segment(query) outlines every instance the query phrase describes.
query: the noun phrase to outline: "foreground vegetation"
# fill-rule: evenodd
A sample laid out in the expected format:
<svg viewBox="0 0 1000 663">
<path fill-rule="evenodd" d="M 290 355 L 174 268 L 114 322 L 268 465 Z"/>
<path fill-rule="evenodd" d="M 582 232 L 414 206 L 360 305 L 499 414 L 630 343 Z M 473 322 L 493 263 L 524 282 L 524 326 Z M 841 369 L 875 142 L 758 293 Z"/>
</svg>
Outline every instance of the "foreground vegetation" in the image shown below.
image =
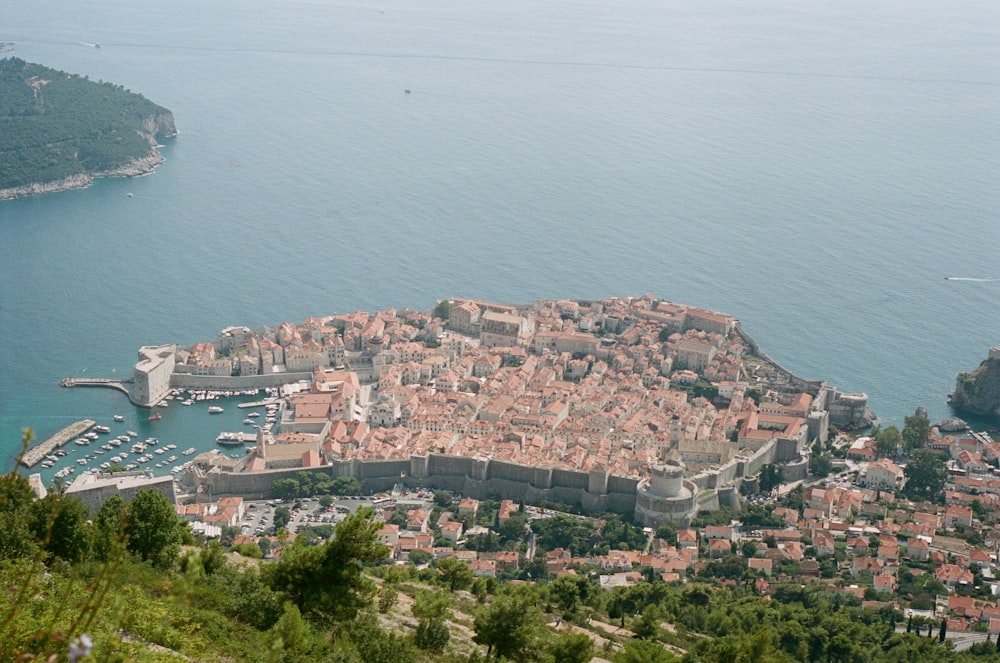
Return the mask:
<svg viewBox="0 0 1000 663">
<path fill-rule="evenodd" d="M 143 121 L 152 116 L 168 115 L 169 111 L 120 86 L 105 82 L 97 82 L 11 57 L 0 60 L 0 190 L 32 184 L 54 182 L 75 175 L 105 171 L 123 166 L 150 153 L 151 147 L 148 137 L 142 135 Z"/>
<path fill-rule="evenodd" d="M 0 660 L 143 661 L 335 661 L 339 663 L 467 663 L 491 661 L 582 663 L 596 658 L 617 663 L 780 661 L 1000 661 L 996 642 L 979 642 L 963 653 L 954 651 L 937 624 L 922 620 L 905 622 L 891 606 L 863 610 L 857 597 L 822 584 L 776 583 L 767 599 L 756 595 L 751 577 L 704 573 L 685 583 L 665 583 L 647 569 L 644 581 L 611 590 L 601 590 L 597 575 L 586 572 L 516 584 L 475 576 L 469 567 L 452 557 L 432 561 L 420 567 L 388 565 L 371 510 L 362 509 L 337 524 L 329 540 L 301 536 L 284 546 L 276 561 L 261 562 L 227 553 L 218 542 L 196 542 L 164 496 L 154 491 L 141 491 L 129 504 L 115 497 L 91 515 L 77 499 L 57 493 L 36 501 L 27 480 L 13 472 L 0 479 Z M 583 545 L 578 521 L 554 519 L 534 533 L 545 544 Z"/>
</svg>

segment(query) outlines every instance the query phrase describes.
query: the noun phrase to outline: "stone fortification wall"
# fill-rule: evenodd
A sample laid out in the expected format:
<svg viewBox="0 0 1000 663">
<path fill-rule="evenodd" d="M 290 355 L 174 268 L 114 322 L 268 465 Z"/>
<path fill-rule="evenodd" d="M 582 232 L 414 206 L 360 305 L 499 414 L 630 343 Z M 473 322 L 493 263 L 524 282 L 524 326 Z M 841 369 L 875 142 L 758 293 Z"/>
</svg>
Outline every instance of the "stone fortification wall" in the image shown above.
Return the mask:
<svg viewBox="0 0 1000 663">
<path fill-rule="evenodd" d="M 583 491 L 589 487 L 589 480 L 588 473 L 558 468 L 554 468 L 552 474 L 553 485 L 559 487 L 565 487 Z"/>
<path fill-rule="evenodd" d="M 741 507 L 739 489 L 742 482 L 739 485 L 735 484 L 722 488 L 717 492 L 719 508 L 727 508 L 736 511 L 740 511 Z"/>
<path fill-rule="evenodd" d="M 472 471 L 474 458 L 468 457 L 434 454 L 430 454 L 428 458 L 428 464 L 427 475 L 439 477 L 452 475 L 462 477 L 469 475 Z"/>
<path fill-rule="evenodd" d="M 779 439 L 770 441 L 763 446 L 748 458 L 737 460 L 740 466 L 737 471 L 737 476 L 742 477 L 749 476 L 757 473 L 766 464 L 774 462 L 782 462 L 779 458 L 779 450 L 783 448 L 782 443 L 785 441 Z M 798 451 L 796 446 L 793 441 L 792 446 L 795 450 L 795 453 L 790 455 L 789 460 L 798 457 Z"/>
<path fill-rule="evenodd" d="M 680 494 L 673 496 L 662 496 L 650 491 L 648 482 L 637 486 L 634 515 L 636 521 L 646 526 L 657 527 L 668 522 L 674 523 L 686 528 L 697 513 L 697 497 L 699 489 L 692 481 L 684 480 Z"/>
<path fill-rule="evenodd" d="M 319 472 L 357 478 L 366 493 L 391 489 L 398 481 L 408 486 L 447 490 L 478 498 L 496 497 L 534 502 L 548 501 L 578 504 L 587 512 L 608 511 L 630 514 L 645 525 L 657 525 L 669 521 L 686 525 L 701 509 L 717 509 L 720 504 L 736 509 L 739 505 L 736 492 L 743 478 L 754 475 L 762 465 L 773 460 L 776 443 L 770 442 L 751 456 L 734 459 L 717 470 L 703 472 L 687 480 L 678 475 L 678 490 L 669 494 L 649 490 L 648 482 L 641 487 L 635 478 L 612 476 L 601 470 L 587 472 L 543 466 L 536 467 L 478 457 L 460 457 L 434 453 L 393 460 L 338 460 L 327 466 L 307 469 L 293 468 L 254 473 L 195 472 L 198 487 L 213 496 L 240 495 L 249 498 L 268 497 L 272 481 L 284 478 L 296 478 L 299 472 Z M 796 477 L 805 471 L 805 462 L 799 457 L 790 472 Z"/>
<path fill-rule="evenodd" d="M 506 480 L 523 484 L 531 484 L 534 479 L 534 467 L 532 466 L 503 461 L 492 460 L 490 463 L 489 474 L 490 480 Z"/>
<path fill-rule="evenodd" d="M 607 490 L 609 494 L 634 494 L 637 488 L 638 480 L 634 478 L 609 475 L 608 480 Z"/>
<path fill-rule="evenodd" d="M 712 511 L 719 510 L 720 506 L 719 491 L 704 491 L 698 495 L 695 505 L 695 513 L 702 511 Z"/>
<path fill-rule="evenodd" d="M 791 482 L 805 480 L 808 474 L 808 457 L 800 457 L 799 459 L 785 464 L 782 469 L 784 482 Z"/>
<path fill-rule="evenodd" d="M 175 373 L 171 374 L 170 383 L 171 387 L 178 388 L 200 390 L 233 390 L 276 387 L 304 380 L 311 380 L 312 374 L 308 372 L 296 372 L 292 373 L 278 373 L 261 375 L 228 377 L 216 376 L 203 376 Z"/>
<path fill-rule="evenodd" d="M 790 391 L 805 391 L 811 393 L 816 393 L 824 386 L 824 382 L 820 380 L 807 380 L 799 377 L 785 368 L 762 351 L 755 341 L 748 335 L 737 324 L 735 331 L 752 353 L 774 367 L 776 371 L 784 375 L 787 381 L 787 385 L 786 389 Z"/>
<path fill-rule="evenodd" d="M 192 479 L 197 489 L 213 498 L 234 495 L 242 496 L 246 499 L 264 499 L 270 497 L 271 484 L 278 479 L 297 479 L 300 472 L 306 472 L 312 474 L 331 474 L 331 466 L 322 466 L 315 468 L 287 468 L 250 473 L 235 473 L 216 471 L 203 472 L 199 469 L 189 470 L 187 477 Z"/>
<path fill-rule="evenodd" d="M 597 484 L 606 490 L 598 493 L 589 492 L 593 473 L 551 468 L 541 468 L 485 459 L 429 454 L 425 456 L 413 455 L 408 459 L 377 461 L 345 460 L 335 461 L 330 465 L 311 469 L 292 468 L 250 473 L 204 472 L 198 469 L 191 473 L 202 492 L 213 496 L 236 495 L 257 499 L 269 496 L 272 481 L 285 478 L 296 478 L 299 472 L 317 472 L 358 478 L 365 493 L 391 489 L 398 481 L 408 486 L 448 490 L 477 498 L 498 497 L 532 502 L 551 501 L 580 504 L 585 511 L 612 511 L 631 514 L 635 509 L 637 480 L 623 477 L 609 477 L 599 472 Z"/>
<path fill-rule="evenodd" d="M 698 490 L 716 489 L 757 473 L 763 465 L 774 462 L 776 446 L 776 442 L 772 438 L 750 456 L 742 456 L 734 458 L 714 470 L 707 470 L 691 477 L 690 480 L 697 486 Z"/>
</svg>

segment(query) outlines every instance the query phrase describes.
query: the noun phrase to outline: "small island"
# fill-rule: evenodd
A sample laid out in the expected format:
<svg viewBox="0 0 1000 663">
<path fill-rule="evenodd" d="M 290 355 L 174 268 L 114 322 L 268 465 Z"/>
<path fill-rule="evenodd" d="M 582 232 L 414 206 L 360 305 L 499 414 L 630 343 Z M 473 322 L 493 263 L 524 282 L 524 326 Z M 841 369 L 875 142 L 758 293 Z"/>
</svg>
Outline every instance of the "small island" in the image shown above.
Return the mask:
<svg viewBox="0 0 1000 663">
<path fill-rule="evenodd" d="M 174 119 L 170 111 L 121 86 L 106 82 L 93 82 L 87 78 L 9 57 L 0 60 L 0 200 L 89 186 L 94 178 L 135 176 L 149 173 L 164 160 L 156 149 L 159 140 L 176 134 Z"/>
</svg>

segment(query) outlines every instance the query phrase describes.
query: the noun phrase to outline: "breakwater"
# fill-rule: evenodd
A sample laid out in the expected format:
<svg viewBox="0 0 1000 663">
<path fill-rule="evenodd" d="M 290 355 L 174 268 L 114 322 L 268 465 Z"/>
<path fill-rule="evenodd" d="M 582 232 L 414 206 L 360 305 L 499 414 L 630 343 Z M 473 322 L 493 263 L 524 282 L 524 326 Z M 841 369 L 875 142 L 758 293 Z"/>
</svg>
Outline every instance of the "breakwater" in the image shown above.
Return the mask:
<svg viewBox="0 0 1000 663">
<path fill-rule="evenodd" d="M 39 444 L 26 451 L 21 458 L 21 463 L 30 469 L 52 451 L 64 445 L 72 439 L 84 433 L 97 423 L 89 418 L 76 422 L 62 429 Z"/>
<path fill-rule="evenodd" d="M 98 387 L 115 389 L 129 395 L 130 392 L 128 386 L 133 381 L 129 380 L 120 380 L 104 378 L 79 378 L 67 377 L 60 381 L 60 386 L 65 388 L 86 387 Z"/>
</svg>

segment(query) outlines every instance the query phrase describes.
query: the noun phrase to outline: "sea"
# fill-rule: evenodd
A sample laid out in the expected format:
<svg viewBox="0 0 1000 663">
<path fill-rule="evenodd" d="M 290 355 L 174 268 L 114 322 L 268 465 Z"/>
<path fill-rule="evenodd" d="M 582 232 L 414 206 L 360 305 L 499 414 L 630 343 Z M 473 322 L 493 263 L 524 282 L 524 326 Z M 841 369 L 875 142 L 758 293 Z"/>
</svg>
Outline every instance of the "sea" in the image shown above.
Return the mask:
<svg viewBox="0 0 1000 663">
<path fill-rule="evenodd" d="M 392 307 L 430 309 L 438 299 L 460 296 L 507 302 L 652 294 L 662 298 L 734 314 L 768 354 L 798 375 L 869 394 L 871 407 L 887 426 L 925 406 L 934 421 L 952 415 L 945 401 L 958 372 L 974 369 L 1000 337 L 1000 3 L 976 1 L 598 0 L 357 0 L 156 0 L 144 3 L 0 0 L 0 41 L 13 43 L 15 57 L 127 87 L 172 110 L 180 133 L 160 148 L 167 162 L 145 178 L 101 180 L 89 188 L 0 203 L 0 461 L 11 467 L 26 427 L 40 439 L 85 416 L 178 446 L 211 449 L 220 430 L 246 430 L 232 398 L 221 415 L 173 402 L 157 422 L 113 390 L 59 388 L 64 376 L 128 377 L 140 345 L 207 341 L 228 325 L 257 327 L 336 313 Z"/>
</svg>

